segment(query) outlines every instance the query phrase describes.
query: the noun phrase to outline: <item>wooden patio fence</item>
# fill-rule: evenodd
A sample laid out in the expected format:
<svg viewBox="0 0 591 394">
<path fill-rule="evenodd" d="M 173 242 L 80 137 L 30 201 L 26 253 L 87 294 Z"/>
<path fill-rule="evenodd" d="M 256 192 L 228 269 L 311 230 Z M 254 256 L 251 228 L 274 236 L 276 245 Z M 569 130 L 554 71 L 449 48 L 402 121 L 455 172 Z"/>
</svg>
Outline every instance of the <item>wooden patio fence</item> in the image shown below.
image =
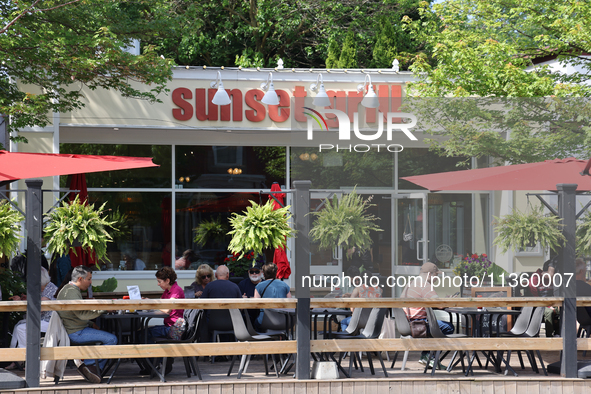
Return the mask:
<svg viewBox="0 0 591 394">
<path fill-rule="evenodd" d="M 168 344 L 147 344 L 104 346 L 86 346 L 41 348 L 40 355 L 41 360 L 116 358 L 173 357 L 248 354 L 280 354 L 297 353 L 302 349 L 297 340 L 288 340 L 251 343 L 243 342 Z M 425 338 L 415 339 L 330 340 L 326 339 L 310 340 L 308 356 L 303 358 L 309 360 L 309 352 L 383 351 L 462 350 L 534 350 L 559 351 L 564 349 L 563 338 L 511 338 L 493 337 L 488 338 L 434 339 Z M 83 310 L 140 310 L 163 309 L 242 309 L 265 308 L 295 308 L 298 304 L 298 299 L 187 299 L 149 300 L 95 300 L 71 301 L 43 301 L 41 311 Z M 311 308 L 360 307 L 368 308 L 373 307 L 389 308 L 396 307 L 487 307 L 562 306 L 563 297 L 549 297 L 547 298 L 479 298 L 389 299 L 385 298 L 379 299 L 308 299 Z M 1 348 L 0 353 L 0 361 L 25 361 L 26 348 Z M 26 301 L 9 301 L 0 303 L 0 312 L 26 311 Z M 576 342 L 577 350 L 591 350 L 591 339 L 578 338 Z M 591 306 L 591 298 L 577 299 L 577 306 Z"/>
</svg>

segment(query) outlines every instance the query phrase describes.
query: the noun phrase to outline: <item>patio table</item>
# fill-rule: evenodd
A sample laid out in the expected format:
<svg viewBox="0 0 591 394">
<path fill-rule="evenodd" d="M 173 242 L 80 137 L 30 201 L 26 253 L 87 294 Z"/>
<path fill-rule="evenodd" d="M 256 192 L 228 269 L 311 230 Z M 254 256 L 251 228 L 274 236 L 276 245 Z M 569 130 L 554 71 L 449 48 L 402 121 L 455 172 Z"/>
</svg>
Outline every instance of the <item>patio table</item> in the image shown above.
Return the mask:
<svg viewBox="0 0 591 394">
<path fill-rule="evenodd" d="M 521 311 L 501 308 L 469 308 L 453 307 L 444 309 L 448 313 L 470 317 L 470 326 L 473 337 L 492 337 L 492 325 L 496 326 L 496 336 L 498 337 L 500 333 L 500 320 L 503 315 L 518 315 Z M 487 359 L 486 368 L 489 361 L 495 366 L 495 371 L 500 373 L 500 364 L 498 354 L 495 358 L 493 352 L 483 352 Z M 470 372 L 474 358 L 478 363 L 482 369 L 482 364 L 478 356 L 476 351 L 474 351 L 469 363 L 466 375 Z M 488 334 L 483 328 L 484 316 L 488 316 Z M 450 369 L 455 365 L 452 358 L 450 365 Z M 461 320 L 457 319 L 458 323 Z"/>
<path fill-rule="evenodd" d="M 116 335 L 118 339 L 118 344 L 123 344 L 123 327 L 129 327 L 130 331 L 130 339 L 129 344 L 134 344 L 147 343 L 147 330 L 149 321 L 154 318 L 166 318 L 168 315 L 158 310 L 155 311 L 149 310 L 147 311 L 140 311 L 132 313 L 108 313 L 101 315 L 100 319 L 104 321 L 103 329 Z M 104 374 L 107 374 L 110 369 L 114 367 L 106 383 L 109 384 L 118 369 L 121 362 L 121 358 L 114 360 L 106 367 Z M 162 382 L 165 382 L 163 375 L 158 371 L 150 360 L 146 359 L 149 368 L 159 377 Z M 144 333 L 143 338 L 140 338 L 140 333 Z"/>
</svg>

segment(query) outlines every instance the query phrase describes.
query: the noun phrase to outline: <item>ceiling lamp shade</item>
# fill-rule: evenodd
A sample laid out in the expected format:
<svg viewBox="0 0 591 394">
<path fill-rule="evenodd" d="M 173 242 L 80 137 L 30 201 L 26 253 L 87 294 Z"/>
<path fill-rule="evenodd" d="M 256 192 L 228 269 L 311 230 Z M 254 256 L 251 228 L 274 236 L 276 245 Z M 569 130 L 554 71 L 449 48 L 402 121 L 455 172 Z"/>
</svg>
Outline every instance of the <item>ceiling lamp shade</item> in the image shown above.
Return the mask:
<svg viewBox="0 0 591 394">
<path fill-rule="evenodd" d="M 268 105 L 279 105 L 279 99 L 277 94 L 274 89 L 272 73 L 270 71 L 266 82 L 263 82 L 260 87 L 266 93 L 261 101 L 261 102 Z"/>
<path fill-rule="evenodd" d="M 379 99 L 373 88 L 371 82 L 371 78 L 369 74 L 366 74 L 364 83 L 358 85 L 358 92 L 364 91 L 367 85 L 367 92 L 364 97 L 361 103 L 364 107 L 369 108 L 379 108 Z"/>
<path fill-rule="evenodd" d="M 224 88 L 222 83 L 220 71 L 218 71 L 216 81 L 212 82 L 210 86 L 213 88 L 218 88 L 218 89 L 212 100 L 213 104 L 220 106 L 231 104 L 231 100 L 228 94 Z"/>
<path fill-rule="evenodd" d="M 314 97 L 313 103 L 315 106 L 324 107 L 330 106 L 332 104 L 328 95 L 327 94 L 323 84 L 323 79 L 322 74 L 319 74 L 316 83 L 310 84 L 310 89 L 315 92 L 318 92 L 315 98 Z"/>
</svg>

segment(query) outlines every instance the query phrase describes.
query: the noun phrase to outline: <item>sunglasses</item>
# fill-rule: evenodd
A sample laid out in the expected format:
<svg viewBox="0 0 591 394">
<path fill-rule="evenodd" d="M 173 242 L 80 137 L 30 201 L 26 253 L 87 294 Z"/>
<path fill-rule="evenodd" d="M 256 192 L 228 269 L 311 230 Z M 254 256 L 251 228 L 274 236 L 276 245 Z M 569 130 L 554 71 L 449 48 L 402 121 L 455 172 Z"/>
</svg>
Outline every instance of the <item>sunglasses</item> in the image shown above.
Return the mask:
<svg viewBox="0 0 591 394">
<path fill-rule="evenodd" d="M 249 270 L 249 273 L 252 274 L 256 274 L 260 273 L 260 270 Z"/>
<path fill-rule="evenodd" d="M 209 278 L 211 279 L 211 274 L 207 274 L 209 275 L 202 275 L 201 278 L 203 280 Z"/>
</svg>

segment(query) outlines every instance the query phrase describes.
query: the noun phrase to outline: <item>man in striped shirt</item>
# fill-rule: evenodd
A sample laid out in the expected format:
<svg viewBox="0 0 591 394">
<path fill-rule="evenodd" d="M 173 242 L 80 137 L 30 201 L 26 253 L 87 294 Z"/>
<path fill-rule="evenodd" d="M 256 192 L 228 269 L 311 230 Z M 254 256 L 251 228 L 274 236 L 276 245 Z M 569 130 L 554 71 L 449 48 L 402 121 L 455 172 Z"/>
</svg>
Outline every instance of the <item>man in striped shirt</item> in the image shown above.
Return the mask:
<svg viewBox="0 0 591 394">
<path fill-rule="evenodd" d="M 420 278 L 416 278 L 416 280 L 411 280 L 405 289 L 402 293 L 401 298 L 420 298 L 424 299 L 433 298 L 438 298 L 437 294 L 431 285 L 431 281 L 432 277 L 439 275 L 440 271 L 436 265 L 430 262 L 427 262 L 422 265 L 420 273 Z M 418 307 L 404 308 L 409 321 L 422 320 L 427 320 L 427 314 L 424 307 L 416 308 Z M 455 331 L 453 325 L 449 322 L 437 320 L 437 323 L 444 334 L 451 334 Z M 426 364 L 428 357 L 428 352 L 423 350 L 419 363 Z"/>
</svg>

